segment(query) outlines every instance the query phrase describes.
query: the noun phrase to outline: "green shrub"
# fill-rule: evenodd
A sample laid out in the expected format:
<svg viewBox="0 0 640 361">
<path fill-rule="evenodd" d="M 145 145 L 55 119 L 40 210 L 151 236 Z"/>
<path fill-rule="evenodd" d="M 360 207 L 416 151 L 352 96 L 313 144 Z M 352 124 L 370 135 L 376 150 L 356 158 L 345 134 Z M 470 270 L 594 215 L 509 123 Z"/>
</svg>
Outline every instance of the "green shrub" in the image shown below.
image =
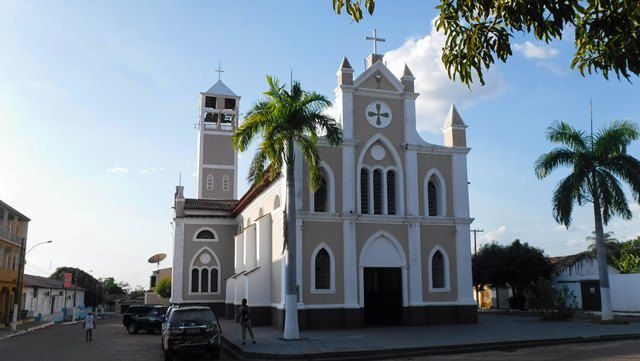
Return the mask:
<svg viewBox="0 0 640 361">
<path fill-rule="evenodd" d="M 157 283 L 154 290 L 155 293 L 164 298 L 169 298 L 171 295 L 171 279 L 169 278 L 164 278 L 157 282 Z"/>
<path fill-rule="evenodd" d="M 537 314 L 540 319 L 545 320 L 564 320 L 573 316 L 574 310 L 577 306 L 576 297 L 573 292 L 569 290 L 567 286 L 555 287 L 548 281 L 537 283 L 533 290 L 533 294 L 529 300 L 530 309 Z"/>
</svg>

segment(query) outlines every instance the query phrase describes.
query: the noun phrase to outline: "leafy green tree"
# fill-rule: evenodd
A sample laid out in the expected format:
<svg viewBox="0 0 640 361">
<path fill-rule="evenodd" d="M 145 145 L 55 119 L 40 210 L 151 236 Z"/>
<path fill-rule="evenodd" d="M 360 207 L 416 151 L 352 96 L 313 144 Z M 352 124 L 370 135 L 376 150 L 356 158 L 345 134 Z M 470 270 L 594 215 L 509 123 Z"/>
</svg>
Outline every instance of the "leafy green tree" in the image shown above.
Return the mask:
<svg viewBox="0 0 640 361">
<path fill-rule="evenodd" d="M 342 141 L 342 130 L 334 120 L 323 111 L 332 104 L 325 96 L 316 93 L 304 91 L 299 82 L 293 82 L 289 91 L 274 78 L 267 75 L 268 90 L 264 92 L 265 98 L 259 101 L 248 110 L 243 124 L 239 126 L 232 138 L 233 148 L 244 152 L 254 138 L 262 137 L 260 146 L 251 163 L 248 178 L 254 184 L 260 184 L 265 181 L 273 179 L 286 167 L 286 180 L 287 196 L 285 244 L 287 250 L 285 316 L 284 339 L 299 339 L 299 333 L 297 315 L 296 250 L 295 164 L 295 147 L 299 148 L 309 170 L 310 176 L 310 187 L 313 191 L 319 187 L 321 178 L 318 149 L 319 132 L 324 134 L 324 138 L 330 145 L 339 145 Z"/>
<path fill-rule="evenodd" d="M 502 245 L 494 243 L 484 245 L 472 258 L 473 284 L 480 289 L 487 285 L 491 287 L 511 287 L 514 294 L 514 299 L 520 299 L 524 302 L 525 293 L 533 288 L 535 284 L 541 281 L 551 279 L 553 268 L 543 251 L 519 240 L 516 240 L 509 245 Z M 521 308 L 523 304 L 517 307 Z"/>
<path fill-rule="evenodd" d="M 623 252 L 620 257 L 613 259 L 613 263 L 616 268 L 623 274 L 634 273 L 640 273 L 640 256 L 629 253 Z"/>
<path fill-rule="evenodd" d="M 483 72 L 498 60 L 505 62 L 512 55 L 511 42 L 515 34 L 530 33 L 537 39 L 548 43 L 555 39 L 561 39 L 565 31 L 574 30 L 575 53 L 571 65 L 572 70 L 577 68 L 583 76 L 587 73 L 601 72 L 606 79 L 612 71 L 618 77 L 630 78 L 632 74 L 640 75 L 640 2 L 625 0 L 574 0 L 562 1 L 552 0 L 518 1 L 441 0 L 436 8 L 440 13 L 436 21 L 436 28 L 443 31 L 446 36 L 442 60 L 453 80 L 458 76 L 463 83 L 470 85 L 475 74 L 483 85 Z M 333 8 L 339 15 L 344 8 L 354 21 L 360 21 L 363 17 L 362 6 L 372 15 L 375 8 L 375 0 L 333 0 Z"/>
<path fill-rule="evenodd" d="M 70 273 L 73 275 L 72 282 L 80 287 L 85 288 L 85 305 L 90 306 L 95 306 L 103 301 L 103 288 L 101 282 L 88 273 L 80 269 L 72 267 L 59 267 L 48 277 L 51 279 L 64 280 L 64 273 Z"/>
<path fill-rule="evenodd" d="M 100 280 L 103 286 L 104 292 L 106 294 L 126 294 L 130 288 L 130 286 L 128 283 L 121 281 L 117 283 L 113 277 L 108 277 Z"/>
<path fill-rule="evenodd" d="M 571 167 L 571 173 L 559 182 L 552 197 L 553 215 L 558 223 L 569 227 L 572 221 L 572 212 L 575 204 L 582 205 L 592 202 L 594 215 L 596 244 L 602 306 L 602 320 L 613 320 L 607 265 L 607 257 L 603 227 L 616 215 L 628 220 L 632 215 L 620 179 L 630 186 L 634 200 L 640 201 L 640 162 L 626 152 L 630 143 L 640 137 L 640 128 L 634 123 L 627 121 L 615 121 L 593 135 L 575 129 L 565 122 L 555 122 L 547 129 L 547 140 L 562 145 L 540 156 L 535 163 L 535 173 L 539 179 L 545 178 L 558 168 L 564 166 Z"/>
<path fill-rule="evenodd" d="M 618 241 L 615 237 L 614 232 L 610 231 L 604 233 L 604 239 L 608 262 L 611 263 L 614 259 L 619 257 L 623 244 Z M 591 236 L 587 236 L 587 240 L 591 242 L 588 248 L 588 252 L 589 252 L 592 258 L 596 258 L 597 254 L 597 246 L 595 234 L 595 230 Z"/>
<path fill-rule="evenodd" d="M 166 298 L 170 298 L 171 294 L 171 278 L 167 277 L 166 277 L 157 282 L 157 283 L 153 291 L 161 297 Z"/>
</svg>

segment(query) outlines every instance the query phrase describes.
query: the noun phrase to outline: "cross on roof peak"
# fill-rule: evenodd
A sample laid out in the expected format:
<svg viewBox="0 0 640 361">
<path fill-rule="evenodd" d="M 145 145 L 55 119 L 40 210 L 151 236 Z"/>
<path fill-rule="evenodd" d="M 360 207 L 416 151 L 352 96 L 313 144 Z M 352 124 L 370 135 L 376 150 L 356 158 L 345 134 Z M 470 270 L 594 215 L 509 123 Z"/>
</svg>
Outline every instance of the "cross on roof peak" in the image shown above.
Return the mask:
<svg viewBox="0 0 640 361">
<path fill-rule="evenodd" d="M 386 40 L 387 39 L 377 37 L 377 29 L 374 28 L 373 31 L 373 37 L 368 37 L 370 36 L 365 37 L 365 40 L 371 40 L 373 43 L 373 54 L 377 54 L 377 42 L 385 42 Z"/>
<path fill-rule="evenodd" d="M 218 68 L 214 71 L 218 72 L 218 81 L 222 80 L 221 79 L 221 73 L 225 71 L 223 70 L 222 70 L 221 66 L 221 62 L 219 62 Z"/>
</svg>

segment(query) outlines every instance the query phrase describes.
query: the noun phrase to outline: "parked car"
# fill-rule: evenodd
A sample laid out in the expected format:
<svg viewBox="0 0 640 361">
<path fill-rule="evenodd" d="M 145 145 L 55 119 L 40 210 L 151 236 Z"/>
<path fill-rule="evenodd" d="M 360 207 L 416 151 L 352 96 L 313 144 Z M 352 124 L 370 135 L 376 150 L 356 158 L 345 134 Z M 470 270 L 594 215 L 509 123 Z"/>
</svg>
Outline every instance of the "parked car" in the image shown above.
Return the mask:
<svg viewBox="0 0 640 361">
<path fill-rule="evenodd" d="M 161 305 L 147 304 L 138 304 L 128 307 L 123 316 L 123 324 L 130 334 L 135 334 L 140 330 L 144 330 L 150 333 L 156 332 L 156 331 L 160 332 L 166 311 L 166 307 Z"/>
<path fill-rule="evenodd" d="M 171 361 L 176 353 L 181 352 L 209 352 L 213 359 L 218 359 L 220 355 L 220 347 L 222 331 L 217 317 L 212 309 L 206 306 L 194 305 L 176 305 L 170 307 L 167 312 L 165 317 L 165 321 L 162 325 L 162 347 L 164 354 L 165 361 Z"/>
</svg>

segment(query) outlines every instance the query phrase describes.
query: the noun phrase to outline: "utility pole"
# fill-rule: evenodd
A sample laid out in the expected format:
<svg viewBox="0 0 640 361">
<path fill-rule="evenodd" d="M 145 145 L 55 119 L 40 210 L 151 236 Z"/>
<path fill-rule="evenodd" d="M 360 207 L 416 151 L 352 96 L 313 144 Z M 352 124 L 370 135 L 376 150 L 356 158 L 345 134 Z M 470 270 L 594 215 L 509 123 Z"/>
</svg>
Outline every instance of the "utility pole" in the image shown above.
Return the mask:
<svg viewBox="0 0 640 361">
<path fill-rule="evenodd" d="M 484 232 L 484 230 L 478 229 L 472 229 L 471 232 L 473 233 L 474 237 L 474 255 L 478 254 L 477 253 L 477 234 L 480 233 Z M 479 308 L 480 306 L 479 291 L 476 287 L 475 291 L 476 293 L 476 300 L 478 304 Z"/>
</svg>

